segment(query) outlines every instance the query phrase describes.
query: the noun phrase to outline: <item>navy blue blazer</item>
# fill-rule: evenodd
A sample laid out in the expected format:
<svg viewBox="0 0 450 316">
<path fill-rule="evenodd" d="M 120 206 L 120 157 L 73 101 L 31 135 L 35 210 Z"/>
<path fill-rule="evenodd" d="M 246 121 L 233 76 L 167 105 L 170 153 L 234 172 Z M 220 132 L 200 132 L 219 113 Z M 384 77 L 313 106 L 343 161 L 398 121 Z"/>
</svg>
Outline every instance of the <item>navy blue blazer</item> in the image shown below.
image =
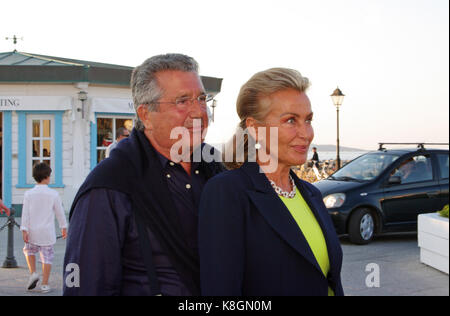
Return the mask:
<svg viewBox="0 0 450 316">
<path fill-rule="evenodd" d="M 199 211 L 199 245 L 202 295 L 217 296 L 327 296 L 329 286 L 333 289 L 336 296 L 344 296 L 340 275 L 343 257 L 341 246 L 332 222 L 324 205 L 320 191 L 310 184 L 301 180 L 291 171 L 297 187 L 314 214 L 323 232 L 327 245 L 330 262 L 330 272 L 326 278 L 298 225 L 282 201 L 274 191 L 264 173 L 259 173 L 259 164 L 246 162 L 241 168 L 222 173 L 209 180 L 203 191 Z"/>
</svg>

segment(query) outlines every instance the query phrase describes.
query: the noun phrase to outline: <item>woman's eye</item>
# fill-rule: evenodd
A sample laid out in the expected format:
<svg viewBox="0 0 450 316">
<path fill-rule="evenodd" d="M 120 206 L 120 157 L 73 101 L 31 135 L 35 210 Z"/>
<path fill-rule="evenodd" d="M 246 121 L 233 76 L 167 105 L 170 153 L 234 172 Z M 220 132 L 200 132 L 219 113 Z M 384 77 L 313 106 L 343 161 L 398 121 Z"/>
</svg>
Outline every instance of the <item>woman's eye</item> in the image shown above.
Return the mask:
<svg viewBox="0 0 450 316">
<path fill-rule="evenodd" d="M 295 123 L 295 119 L 293 118 L 291 118 L 286 121 L 286 122 L 290 124 L 291 124 Z"/>
</svg>

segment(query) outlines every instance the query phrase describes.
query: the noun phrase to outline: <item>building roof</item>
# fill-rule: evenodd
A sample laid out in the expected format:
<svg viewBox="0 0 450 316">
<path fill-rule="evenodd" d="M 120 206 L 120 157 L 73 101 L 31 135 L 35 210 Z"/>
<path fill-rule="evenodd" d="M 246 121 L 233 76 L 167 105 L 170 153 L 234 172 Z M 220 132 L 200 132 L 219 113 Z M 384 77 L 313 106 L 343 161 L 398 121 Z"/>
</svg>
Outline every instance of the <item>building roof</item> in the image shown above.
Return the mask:
<svg viewBox="0 0 450 316">
<path fill-rule="evenodd" d="M 129 87 L 131 75 L 134 67 L 125 66 L 57 57 L 49 56 L 14 51 L 10 52 L 0 53 L 0 83 L 5 82 L 14 83 L 18 82 L 49 83 L 64 83 L 87 82 L 95 84 L 100 84 L 124 86 Z M 222 79 L 218 78 L 201 76 L 202 80 L 206 90 L 210 93 L 216 94 L 220 92 Z"/>
</svg>

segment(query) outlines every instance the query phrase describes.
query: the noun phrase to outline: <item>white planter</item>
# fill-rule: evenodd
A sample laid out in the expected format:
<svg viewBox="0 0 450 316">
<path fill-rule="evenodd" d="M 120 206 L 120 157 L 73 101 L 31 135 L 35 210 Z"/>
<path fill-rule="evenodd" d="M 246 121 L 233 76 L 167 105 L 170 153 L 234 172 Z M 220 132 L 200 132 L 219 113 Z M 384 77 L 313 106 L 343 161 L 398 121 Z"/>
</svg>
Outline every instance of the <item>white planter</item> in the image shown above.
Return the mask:
<svg viewBox="0 0 450 316">
<path fill-rule="evenodd" d="M 421 262 L 439 270 L 445 273 L 449 274 L 449 219 L 442 217 L 436 213 L 432 213 L 430 214 L 421 214 L 418 218 L 418 242 L 420 249 L 420 260 Z"/>
</svg>

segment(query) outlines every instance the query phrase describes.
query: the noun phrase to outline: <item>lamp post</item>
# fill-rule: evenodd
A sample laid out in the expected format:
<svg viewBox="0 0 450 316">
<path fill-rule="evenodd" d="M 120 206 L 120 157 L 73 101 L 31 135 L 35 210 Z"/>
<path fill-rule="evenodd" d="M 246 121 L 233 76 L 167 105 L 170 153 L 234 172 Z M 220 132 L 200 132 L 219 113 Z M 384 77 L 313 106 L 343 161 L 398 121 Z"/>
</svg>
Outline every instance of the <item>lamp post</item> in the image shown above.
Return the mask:
<svg viewBox="0 0 450 316">
<path fill-rule="evenodd" d="M 87 94 L 86 92 L 82 90 L 83 91 L 78 92 L 78 100 L 81 101 L 82 105 L 81 111 L 82 113 L 82 119 L 84 119 L 85 107 L 84 103 L 87 99 Z M 80 109 L 77 110 L 80 111 Z"/>
<path fill-rule="evenodd" d="M 217 105 L 217 100 L 214 99 L 212 102 L 211 106 L 212 110 L 212 122 L 214 122 L 214 117 L 215 109 Z"/>
<path fill-rule="evenodd" d="M 333 102 L 336 107 L 337 113 L 337 169 L 341 168 L 340 150 L 339 129 L 339 109 L 343 102 L 344 96 L 345 96 L 339 88 L 336 88 L 331 96 Z"/>
</svg>

